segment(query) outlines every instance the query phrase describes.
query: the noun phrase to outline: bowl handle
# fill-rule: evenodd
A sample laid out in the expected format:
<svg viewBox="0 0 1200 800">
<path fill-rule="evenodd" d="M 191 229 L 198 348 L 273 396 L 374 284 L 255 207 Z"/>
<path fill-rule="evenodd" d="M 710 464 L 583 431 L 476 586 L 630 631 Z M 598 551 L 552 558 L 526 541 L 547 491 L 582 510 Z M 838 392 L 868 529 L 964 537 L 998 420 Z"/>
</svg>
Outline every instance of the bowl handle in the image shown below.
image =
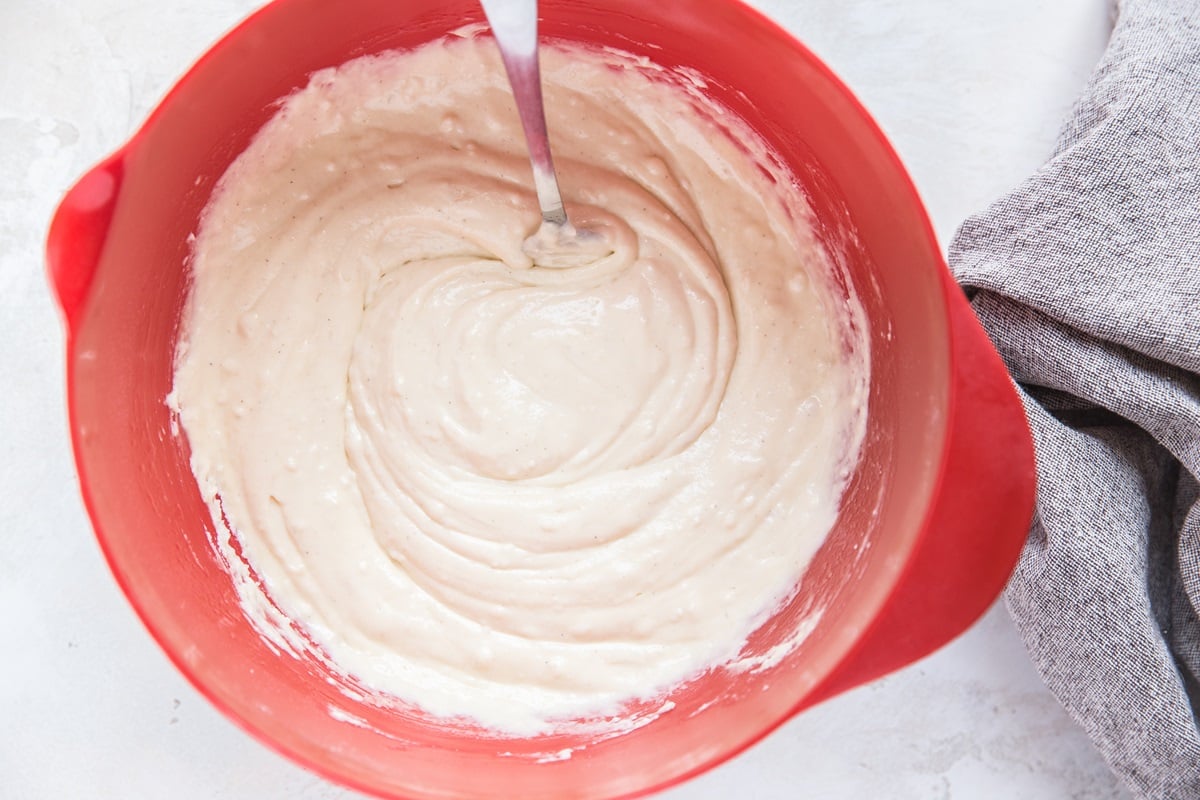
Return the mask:
<svg viewBox="0 0 1200 800">
<path fill-rule="evenodd" d="M 962 293 L 946 271 L 942 278 L 948 306 L 953 384 L 943 472 L 919 540 L 890 597 L 847 657 L 805 701 L 808 706 L 902 667 L 930 653 L 962 633 L 988 609 L 1005 586 L 1027 537 L 1035 500 L 1036 478 L 1033 443 L 1023 409 L 1007 370 Z"/>
<path fill-rule="evenodd" d="M 50 281 L 65 315 L 69 331 L 73 332 L 101 256 L 110 227 L 124 171 L 124 152 L 117 152 L 90 170 L 68 191 L 56 210 L 50 225 L 47 240 L 47 264 Z"/>
</svg>

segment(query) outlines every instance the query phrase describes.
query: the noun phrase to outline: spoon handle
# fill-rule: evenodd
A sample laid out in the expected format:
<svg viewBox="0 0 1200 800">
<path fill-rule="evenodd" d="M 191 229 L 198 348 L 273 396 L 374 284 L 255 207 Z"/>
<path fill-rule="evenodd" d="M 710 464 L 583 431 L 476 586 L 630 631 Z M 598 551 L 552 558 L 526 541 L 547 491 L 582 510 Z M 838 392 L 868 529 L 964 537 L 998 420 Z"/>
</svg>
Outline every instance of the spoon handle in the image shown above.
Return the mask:
<svg viewBox="0 0 1200 800">
<path fill-rule="evenodd" d="M 552 160 L 544 111 L 538 54 L 537 13 L 537 0 L 480 0 L 483 9 L 498 45 L 513 92 L 532 164 L 535 189 L 544 221 L 560 226 L 566 224 L 567 220 Z"/>
</svg>

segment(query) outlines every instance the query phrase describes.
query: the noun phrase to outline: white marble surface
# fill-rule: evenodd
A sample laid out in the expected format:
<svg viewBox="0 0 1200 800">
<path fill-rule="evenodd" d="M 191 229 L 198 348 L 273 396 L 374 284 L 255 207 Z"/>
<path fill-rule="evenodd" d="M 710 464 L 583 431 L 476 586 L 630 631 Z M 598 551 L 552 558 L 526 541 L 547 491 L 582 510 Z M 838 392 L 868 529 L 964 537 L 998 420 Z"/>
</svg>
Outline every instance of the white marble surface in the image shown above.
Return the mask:
<svg viewBox="0 0 1200 800">
<path fill-rule="evenodd" d="M 269 799 L 354 797 L 273 755 L 216 713 L 174 671 L 126 606 L 99 555 L 78 497 L 65 429 L 61 327 L 43 277 L 42 245 L 49 216 L 60 194 L 90 164 L 122 142 L 190 61 L 255 4 L 252 0 L 4 0 L 0 11 L 0 362 L 0 533 L 0 798 Z M 757 0 L 755 4 L 806 41 L 855 89 L 892 137 L 928 203 L 940 236 L 946 242 L 960 220 L 1036 168 L 1051 150 L 1057 128 L 1104 45 L 1109 12 L 1106 0 Z M 733 762 L 665 795 L 675 800 L 710 798 L 826 798 L 1096 800 L 1127 797 L 1089 743 L 1042 687 L 1003 609 L 998 607 L 962 639 L 913 667 L 806 713 Z"/>
</svg>

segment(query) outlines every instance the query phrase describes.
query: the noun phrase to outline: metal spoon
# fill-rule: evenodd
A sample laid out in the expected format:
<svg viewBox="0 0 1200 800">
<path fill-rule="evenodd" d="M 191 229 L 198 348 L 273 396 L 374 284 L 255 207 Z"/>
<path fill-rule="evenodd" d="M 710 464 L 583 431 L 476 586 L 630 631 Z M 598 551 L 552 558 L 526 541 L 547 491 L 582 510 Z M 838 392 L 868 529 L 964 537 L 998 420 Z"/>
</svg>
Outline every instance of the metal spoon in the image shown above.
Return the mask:
<svg viewBox="0 0 1200 800">
<path fill-rule="evenodd" d="M 543 218 L 542 233 L 548 233 L 546 226 L 554 226 L 558 238 L 573 234 L 564 208 L 551 154 L 544 111 L 538 55 L 538 0 L 480 0 L 483 9 L 498 45 L 513 92 L 532 164 L 535 189 Z"/>
</svg>

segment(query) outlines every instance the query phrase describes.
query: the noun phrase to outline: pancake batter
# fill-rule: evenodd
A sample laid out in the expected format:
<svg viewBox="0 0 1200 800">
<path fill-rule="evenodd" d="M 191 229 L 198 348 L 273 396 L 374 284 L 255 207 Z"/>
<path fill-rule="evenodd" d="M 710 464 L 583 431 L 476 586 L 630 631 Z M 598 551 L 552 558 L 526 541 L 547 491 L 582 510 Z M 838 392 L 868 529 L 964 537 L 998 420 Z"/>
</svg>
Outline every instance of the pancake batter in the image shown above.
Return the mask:
<svg viewBox="0 0 1200 800">
<path fill-rule="evenodd" d="M 544 48 L 542 58 L 551 136 L 571 220 L 605 238 L 595 257 L 566 266 L 531 261 L 521 246 L 541 221 L 514 104 L 492 41 L 462 36 L 408 53 L 361 59 L 318 73 L 287 101 L 224 175 L 202 217 L 191 262 L 194 279 L 179 346 L 172 402 L 190 442 L 193 470 L 221 535 L 216 537 L 252 619 L 275 643 L 300 651 L 309 639 L 360 684 L 431 713 L 517 735 L 542 732 L 655 695 L 738 653 L 748 634 L 790 595 L 831 525 L 864 428 L 867 359 L 856 304 L 833 287 L 830 262 L 811 234 L 803 200 L 744 125 L 651 65 L 617 53 Z M 304 632 L 279 623 L 276 607 Z"/>
</svg>

